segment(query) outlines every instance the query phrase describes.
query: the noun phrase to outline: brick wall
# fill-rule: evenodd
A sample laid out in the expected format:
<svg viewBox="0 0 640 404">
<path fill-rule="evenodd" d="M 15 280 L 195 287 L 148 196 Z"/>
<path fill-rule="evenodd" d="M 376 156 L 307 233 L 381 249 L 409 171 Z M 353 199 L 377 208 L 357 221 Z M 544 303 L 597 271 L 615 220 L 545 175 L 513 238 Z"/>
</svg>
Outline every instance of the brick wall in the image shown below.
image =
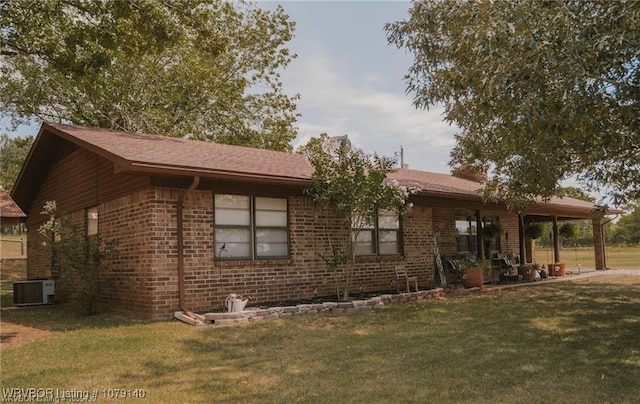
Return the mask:
<svg viewBox="0 0 640 404">
<path fill-rule="evenodd" d="M 153 203 L 155 195 L 153 189 L 148 189 L 135 192 L 129 195 L 117 198 L 103 203 L 98 206 L 99 216 L 99 232 L 104 239 L 117 239 L 119 242 L 115 259 L 108 263 L 109 270 L 105 278 L 100 302 L 102 307 L 113 311 L 136 314 L 142 317 L 153 318 L 155 297 L 152 281 L 156 275 L 153 267 L 157 246 L 153 231 L 153 224 L 155 220 Z"/>
<path fill-rule="evenodd" d="M 319 255 L 331 255 L 331 247 L 348 245 L 350 237 L 347 227 L 337 219 L 326 215 L 307 197 L 293 196 L 288 197 L 289 219 L 290 257 L 282 259 L 248 260 L 215 260 L 213 190 L 196 190 L 185 199 L 183 206 L 184 230 L 185 308 L 197 312 L 217 311 L 222 309 L 225 298 L 231 293 L 253 296 L 255 302 L 269 302 L 335 295 L 337 284 L 342 288 L 347 264 L 333 272 Z M 186 190 L 160 187 L 151 187 L 99 204 L 99 231 L 104 239 L 118 238 L 118 257 L 109 263 L 100 301 L 101 307 L 114 311 L 132 313 L 141 317 L 155 319 L 171 318 L 172 313 L 179 310 L 177 230 L 176 201 Z M 474 210 L 431 208 L 423 203 L 415 205 L 402 219 L 403 255 L 356 257 L 351 285 L 352 293 L 396 290 L 395 264 L 403 264 L 411 275 L 418 276 L 421 289 L 433 287 L 433 234 L 440 231 L 440 250 L 443 255 L 456 253 L 455 216 L 474 215 Z M 50 259 L 45 248 L 37 248 L 30 243 L 29 257 L 32 274 L 50 267 Z M 486 211 L 483 216 L 498 216 L 510 234 L 517 235 L 517 216 L 504 213 Z M 510 237 L 509 248 L 517 252 L 517 237 Z M 83 217 L 84 210 L 73 213 Z"/>
</svg>

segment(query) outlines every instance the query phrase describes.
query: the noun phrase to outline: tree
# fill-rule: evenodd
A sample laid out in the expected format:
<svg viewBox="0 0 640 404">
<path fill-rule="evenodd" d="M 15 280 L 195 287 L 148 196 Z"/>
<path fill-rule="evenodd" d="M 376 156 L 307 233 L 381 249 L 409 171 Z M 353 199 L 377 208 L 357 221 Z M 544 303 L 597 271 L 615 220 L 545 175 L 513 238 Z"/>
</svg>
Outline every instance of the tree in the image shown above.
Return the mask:
<svg viewBox="0 0 640 404">
<path fill-rule="evenodd" d="M 11 191 L 32 144 L 34 140 L 32 136 L 10 138 L 6 133 L 0 136 L 0 185 L 4 187 L 7 192 Z"/>
<path fill-rule="evenodd" d="M 299 151 L 307 156 L 314 169 L 311 180 L 312 184 L 304 190 L 320 208 L 325 218 L 335 217 L 343 228 L 349 229 L 347 245 L 339 246 L 331 245 L 332 256 L 324 258 L 328 265 L 334 269 L 350 260 L 350 265 L 346 268 L 342 299 L 348 299 L 356 261 L 356 252 L 353 244 L 359 239 L 360 229 L 373 221 L 379 211 L 391 210 L 401 216 L 408 207 L 405 202 L 412 190 L 387 180 L 388 175 L 395 170 L 395 160 L 375 154 L 367 154 L 360 150 L 352 148 L 343 143 L 333 151 L 333 155 L 327 152 L 325 147 L 329 138 L 326 134 L 322 134 L 317 138 L 313 138 Z"/>
<path fill-rule="evenodd" d="M 636 207 L 632 212 L 621 217 L 615 225 L 614 232 L 613 231 L 612 241 L 618 244 L 622 243 L 627 244 L 640 244 L 640 207 Z"/>
<path fill-rule="evenodd" d="M 274 11 L 266 11 L 247 3 L 216 0 L 131 0 L 127 1 L 43 0 L 19 0 L 0 3 L 0 113 L 11 118 L 14 125 L 29 119 L 69 122 L 75 124 L 198 139 L 286 151 L 291 150 L 290 142 L 296 135 L 296 97 L 283 94 L 279 73 L 294 57 L 284 45 L 292 38 L 294 25 L 281 7 Z"/>
<path fill-rule="evenodd" d="M 47 201 L 43 208 L 42 214 L 47 216 L 48 220 L 38 228 L 38 232 L 47 239 L 52 251 L 53 265 L 59 269 L 58 284 L 70 294 L 71 299 L 80 304 L 87 315 L 93 315 L 98 313 L 98 300 L 100 296 L 101 287 L 105 280 L 103 275 L 107 269 L 104 264 L 106 260 L 117 258 L 118 239 L 105 240 L 98 234 L 87 237 L 77 224 L 73 223 L 69 217 L 57 211 L 57 205 L 55 201 Z"/>
<path fill-rule="evenodd" d="M 640 57 L 640 1 L 526 1 L 465 2 L 444 0 L 440 1 L 417 1 L 412 4 L 409 19 L 385 25 L 389 42 L 414 52 L 415 60 L 406 77 L 414 105 L 421 109 L 442 103 L 445 119 L 461 128 L 451 155 L 451 166 L 469 166 L 490 170 L 485 189 L 486 198 L 497 197 L 513 202 L 555 195 L 561 180 L 575 176 L 590 189 L 609 188 L 616 204 L 640 200 Z"/>
</svg>

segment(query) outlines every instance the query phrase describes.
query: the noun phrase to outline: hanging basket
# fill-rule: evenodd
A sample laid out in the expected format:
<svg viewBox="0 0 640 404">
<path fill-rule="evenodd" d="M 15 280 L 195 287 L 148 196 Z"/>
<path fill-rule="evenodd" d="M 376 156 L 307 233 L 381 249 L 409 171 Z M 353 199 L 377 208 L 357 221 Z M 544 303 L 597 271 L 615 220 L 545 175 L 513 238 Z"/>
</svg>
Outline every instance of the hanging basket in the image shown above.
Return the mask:
<svg viewBox="0 0 640 404">
<path fill-rule="evenodd" d="M 538 223 L 530 223 L 525 229 L 525 235 L 527 238 L 534 239 L 534 240 L 539 238 L 543 236 L 544 231 L 544 227 L 542 224 Z"/>
</svg>

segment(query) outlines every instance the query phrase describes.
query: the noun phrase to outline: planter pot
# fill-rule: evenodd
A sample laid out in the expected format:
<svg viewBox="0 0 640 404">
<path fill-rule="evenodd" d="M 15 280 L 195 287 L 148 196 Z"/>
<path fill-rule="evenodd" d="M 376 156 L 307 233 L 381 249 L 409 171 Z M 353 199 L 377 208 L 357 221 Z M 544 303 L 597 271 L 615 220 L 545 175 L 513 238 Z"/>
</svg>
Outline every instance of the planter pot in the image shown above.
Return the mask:
<svg viewBox="0 0 640 404">
<path fill-rule="evenodd" d="M 564 262 L 561 262 L 557 263 L 553 263 L 549 264 L 548 269 L 549 267 L 549 275 L 552 276 L 563 276 L 565 275 L 566 267 L 566 263 Z"/>
<path fill-rule="evenodd" d="M 532 281 L 536 280 L 536 272 L 534 268 L 530 265 L 522 265 L 524 266 L 520 266 L 518 271 L 520 276 L 521 275 L 523 280 Z"/>
<path fill-rule="evenodd" d="M 466 268 L 462 270 L 463 276 L 463 285 L 467 288 L 478 287 L 482 287 L 484 280 L 484 272 L 483 268 Z"/>
</svg>

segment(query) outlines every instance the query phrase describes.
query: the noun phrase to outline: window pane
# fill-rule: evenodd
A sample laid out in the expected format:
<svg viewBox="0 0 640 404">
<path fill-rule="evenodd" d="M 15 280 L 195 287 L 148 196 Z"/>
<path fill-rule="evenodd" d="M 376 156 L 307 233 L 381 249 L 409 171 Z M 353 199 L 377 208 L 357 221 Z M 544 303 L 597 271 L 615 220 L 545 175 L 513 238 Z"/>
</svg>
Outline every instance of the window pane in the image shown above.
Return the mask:
<svg viewBox="0 0 640 404">
<path fill-rule="evenodd" d="M 255 202 L 256 210 L 284 211 L 285 213 L 287 210 L 287 200 L 283 198 L 274 198 L 256 197 Z"/>
<path fill-rule="evenodd" d="M 395 212 L 391 211 L 380 211 L 378 218 L 378 224 L 379 228 L 384 229 L 399 229 L 399 217 Z"/>
<path fill-rule="evenodd" d="M 356 238 L 356 232 L 352 232 L 352 238 L 354 251 L 356 255 L 368 255 L 375 254 L 374 243 L 374 231 L 359 231 Z"/>
<path fill-rule="evenodd" d="M 355 243 L 354 246 L 355 255 L 371 255 L 375 253 L 372 243 Z"/>
<path fill-rule="evenodd" d="M 379 254 L 395 254 L 399 253 L 399 235 L 397 231 L 379 231 Z"/>
<path fill-rule="evenodd" d="M 261 211 L 256 211 L 256 226 L 273 227 L 287 227 L 287 212 Z"/>
<path fill-rule="evenodd" d="M 273 198 L 255 197 L 256 218 L 255 216 L 256 226 L 275 227 L 287 227 L 287 200 L 282 198 Z"/>
<path fill-rule="evenodd" d="M 235 229 L 215 228 L 215 253 L 217 258 L 234 257 L 251 257 L 251 238 L 249 229 Z M 224 246 L 224 250 L 220 249 Z M 225 249 L 228 252 L 224 252 Z"/>
<path fill-rule="evenodd" d="M 392 242 L 397 243 L 398 239 L 398 232 L 396 231 L 380 231 L 379 234 L 379 241 L 382 242 Z"/>
<path fill-rule="evenodd" d="M 257 256 L 261 257 L 272 256 L 284 257 L 288 255 L 288 245 L 286 242 L 280 243 L 262 243 L 258 242 L 256 246 L 257 252 Z"/>
<path fill-rule="evenodd" d="M 375 226 L 374 222 L 373 217 L 356 217 L 358 216 L 352 214 L 352 227 L 355 229 L 373 229 Z"/>
<path fill-rule="evenodd" d="M 371 243 L 373 240 L 373 232 L 371 231 L 363 231 L 365 230 L 357 232 L 357 238 L 356 236 L 356 232 L 353 232 L 352 237 L 352 241 L 356 242 L 360 242 Z"/>
<path fill-rule="evenodd" d="M 224 208 L 216 208 L 215 213 L 215 221 L 216 225 L 231 225 L 248 226 L 250 223 L 250 213 L 249 209 L 243 210 L 232 209 Z"/>
<path fill-rule="evenodd" d="M 380 243 L 380 247 L 379 245 L 381 255 L 390 254 L 397 254 L 399 253 L 398 244 L 394 242 L 390 242 L 392 243 Z"/>
<path fill-rule="evenodd" d="M 276 229 L 256 229 L 256 242 L 265 242 L 267 243 L 272 242 L 287 242 L 287 231 L 283 229 L 284 230 Z"/>
<path fill-rule="evenodd" d="M 471 251 L 469 243 L 469 236 L 467 235 L 463 235 L 458 237 L 457 244 L 457 251 L 462 252 L 464 252 Z"/>
<path fill-rule="evenodd" d="M 249 210 L 250 205 L 250 201 L 249 196 L 240 195 L 236 195 L 216 194 L 214 201 L 216 208 L 223 208 L 244 209 Z"/>
<path fill-rule="evenodd" d="M 214 198 L 215 208 L 215 221 L 216 225 L 231 225 L 248 226 L 250 223 L 250 200 L 249 196 L 235 195 L 224 195 L 216 194 Z"/>
<path fill-rule="evenodd" d="M 87 235 L 94 235 L 98 233 L 98 208 L 96 207 L 92 207 L 87 209 Z"/>
<path fill-rule="evenodd" d="M 462 236 L 471 234 L 470 225 L 468 220 L 456 220 L 455 224 L 456 226 L 456 234 Z"/>
<path fill-rule="evenodd" d="M 288 256 L 288 239 L 286 230 L 272 229 L 261 229 L 256 231 L 256 252 L 258 257 L 271 256 Z"/>
</svg>

